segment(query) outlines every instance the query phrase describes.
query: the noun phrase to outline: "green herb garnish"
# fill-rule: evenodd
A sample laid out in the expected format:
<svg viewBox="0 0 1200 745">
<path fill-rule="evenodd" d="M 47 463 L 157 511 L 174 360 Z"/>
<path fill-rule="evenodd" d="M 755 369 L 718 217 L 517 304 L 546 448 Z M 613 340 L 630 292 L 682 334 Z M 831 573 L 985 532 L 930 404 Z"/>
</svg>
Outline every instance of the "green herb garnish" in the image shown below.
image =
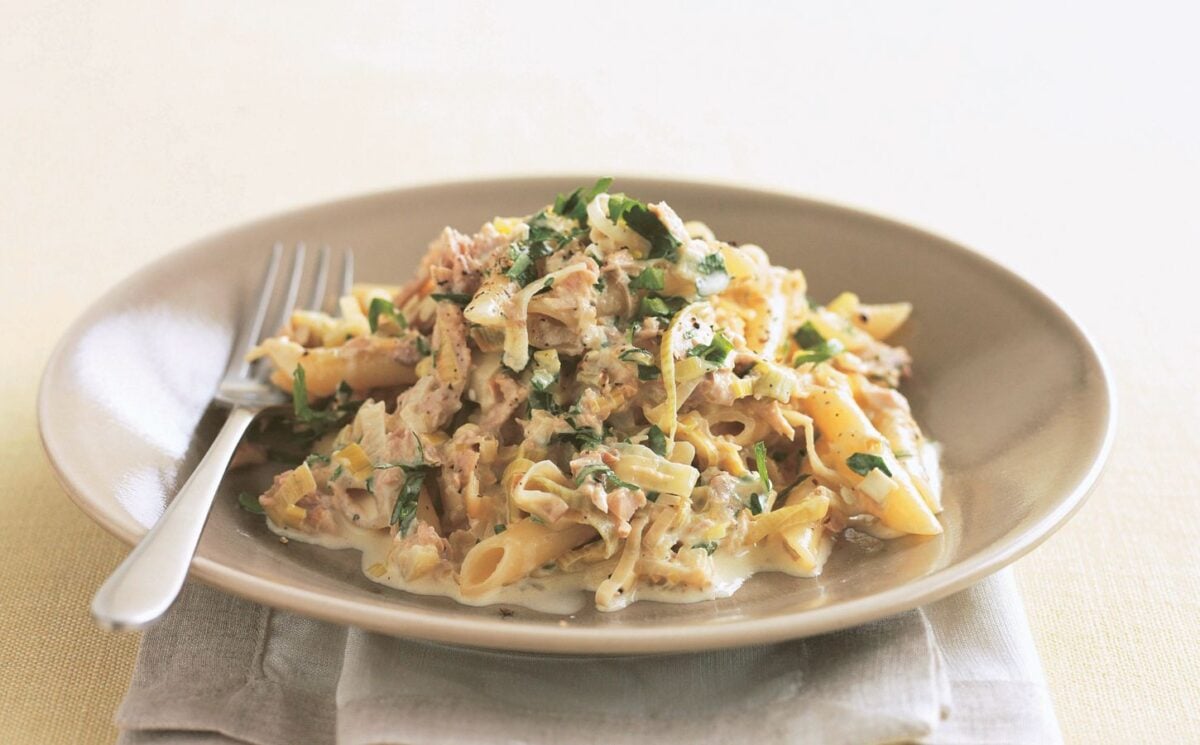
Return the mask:
<svg viewBox="0 0 1200 745">
<path fill-rule="evenodd" d="M 402 329 L 407 328 L 407 320 L 403 315 L 397 312 L 392 302 L 383 298 L 373 298 L 368 309 L 368 319 L 371 332 L 374 333 L 378 330 L 380 317 L 390 318 Z"/>
<path fill-rule="evenodd" d="M 644 365 L 638 364 L 638 378 L 642 381 L 649 381 L 661 379 L 661 371 L 657 366 L 649 365 Z"/>
<path fill-rule="evenodd" d="M 552 441 L 559 442 L 566 442 L 572 444 L 578 451 L 583 451 L 594 449 L 603 443 L 604 435 L 591 428 L 575 428 L 569 432 L 555 434 L 552 438 Z"/>
<path fill-rule="evenodd" d="M 756 493 L 750 496 L 749 507 L 752 515 L 758 515 L 762 513 L 766 510 L 766 497 L 762 494 Z"/>
<path fill-rule="evenodd" d="M 404 482 L 398 495 L 389 523 L 391 525 L 398 525 L 400 535 L 406 535 L 415 517 L 420 491 L 430 466 L 424 463 L 415 465 L 400 465 L 404 473 Z"/>
<path fill-rule="evenodd" d="M 694 549 L 699 548 L 705 550 L 707 554 L 711 556 L 718 548 L 718 543 L 715 541 L 708 541 L 694 544 L 690 547 Z"/>
<path fill-rule="evenodd" d="M 544 210 L 531 217 L 527 224 L 529 231 L 528 240 L 535 259 L 547 256 L 567 241 L 570 236 L 559 231 L 551 223 L 548 215 Z M 552 241 L 554 246 L 549 245 Z"/>
<path fill-rule="evenodd" d="M 613 223 L 617 223 L 627 211 L 635 207 L 639 207 L 645 210 L 645 205 L 636 199 L 629 197 L 622 193 L 610 195 L 609 204 L 609 218 Z"/>
<path fill-rule="evenodd" d="M 546 410 L 553 414 L 558 413 L 560 409 L 551 392 L 532 390 L 527 400 L 529 411 L 540 410 Z"/>
<path fill-rule="evenodd" d="M 306 381 L 306 374 L 303 366 L 297 365 L 293 373 L 293 409 L 296 419 L 311 427 L 318 432 L 322 431 L 336 423 L 339 417 L 335 412 L 315 410 L 309 405 Z"/>
<path fill-rule="evenodd" d="M 513 263 L 505 275 L 518 282 L 521 286 L 525 286 L 537 279 L 536 261 L 549 255 L 559 247 L 559 241 L 566 237 L 549 228 L 538 230 L 539 239 L 524 243 L 515 243 L 509 247 L 509 256 Z M 556 245 L 550 245 L 552 240 Z"/>
<path fill-rule="evenodd" d="M 628 226 L 651 243 L 648 259 L 665 259 L 671 262 L 678 262 L 680 241 L 673 236 L 659 217 L 642 204 L 638 203 L 627 206 L 624 210 L 623 216 Z"/>
<path fill-rule="evenodd" d="M 793 361 L 793 366 L 796 367 L 806 363 L 818 363 L 826 361 L 845 351 L 844 345 L 836 338 L 825 341 L 808 351 L 800 354 L 795 357 Z"/>
<path fill-rule="evenodd" d="M 846 463 L 849 468 L 857 474 L 865 476 L 872 470 L 877 468 L 889 477 L 893 476 L 891 472 L 883 458 L 877 455 L 859 452 L 857 452 L 847 458 Z"/>
<path fill-rule="evenodd" d="M 821 346 L 826 341 L 824 337 L 813 325 L 810 321 L 806 321 L 793 335 L 793 339 L 800 348 L 805 349 L 812 349 Z"/>
<path fill-rule="evenodd" d="M 641 273 L 631 278 L 629 285 L 630 289 L 642 289 L 654 291 L 662 290 L 664 287 L 664 273 L 662 269 L 654 267 L 646 267 Z"/>
<path fill-rule="evenodd" d="M 730 354 L 733 350 L 733 343 L 719 330 L 715 330 L 713 339 L 709 344 L 696 346 L 688 351 L 688 356 L 701 358 L 707 362 L 720 367 L 725 365 Z"/>
<path fill-rule="evenodd" d="M 648 431 L 646 443 L 649 448 L 657 455 L 665 457 L 667 448 L 666 437 L 664 432 L 656 425 L 651 425 Z"/>
<path fill-rule="evenodd" d="M 645 317 L 652 317 L 670 318 L 687 304 L 686 299 L 679 297 L 665 297 L 654 295 L 643 296 L 639 306 L 640 316 Z"/>
<path fill-rule="evenodd" d="M 727 271 L 723 256 L 719 251 L 706 256 L 698 263 L 697 268 L 700 273 L 704 274 L 723 273 L 727 273 Z"/>
<path fill-rule="evenodd" d="M 522 286 L 529 284 L 535 278 L 533 270 L 533 261 L 527 249 L 514 244 L 508 250 L 513 263 L 505 275 L 516 281 Z"/>
<path fill-rule="evenodd" d="M 597 180 L 593 186 L 587 189 L 580 187 L 576 189 L 568 195 L 559 195 L 556 199 L 553 210 L 557 214 L 575 219 L 583 226 L 587 227 L 587 205 L 599 194 L 605 192 L 611 186 L 613 179 L 607 177 Z"/>
<path fill-rule="evenodd" d="M 627 349 L 620 353 L 619 359 L 623 361 L 633 362 L 640 365 L 644 365 L 653 364 L 654 358 L 650 351 L 635 347 Z"/>
<path fill-rule="evenodd" d="M 754 449 L 757 473 L 763 487 L 764 495 L 768 494 L 772 489 L 772 483 L 769 477 L 767 466 L 767 458 L 765 442 L 760 441 L 755 444 Z"/>
<path fill-rule="evenodd" d="M 496 524 L 494 527 L 494 534 L 498 535 L 506 531 L 507 527 L 503 524 Z"/>
<path fill-rule="evenodd" d="M 237 498 L 239 506 L 244 510 L 253 514 L 260 515 L 265 514 L 264 510 L 256 497 L 245 491 L 239 493 Z"/>
<path fill-rule="evenodd" d="M 620 479 L 608 466 L 601 464 L 592 464 L 584 467 L 575 478 L 575 486 L 581 486 L 588 478 L 594 478 L 598 481 L 603 481 L 606 486 L 612 486 L 618 488 L 626 488 L 636 492 L 640 487 Z"/>
<path fill-rule="evenodd" d="M 446 301 L 452 302 L 464 307 L 471 301 L 472 296 L 465 293 L 432 293 L 430 296 L 437 302 Z"/>
<path fill-rule="evenodd" d="M 729 284 L 729 277 L 723 257 L 719 251 L 705 257 L 697 266 L 699 274 L 695 281 L 697 293 L 702 296 L 706 296 L 716 294 L 724 290 Z"/>
</svg>

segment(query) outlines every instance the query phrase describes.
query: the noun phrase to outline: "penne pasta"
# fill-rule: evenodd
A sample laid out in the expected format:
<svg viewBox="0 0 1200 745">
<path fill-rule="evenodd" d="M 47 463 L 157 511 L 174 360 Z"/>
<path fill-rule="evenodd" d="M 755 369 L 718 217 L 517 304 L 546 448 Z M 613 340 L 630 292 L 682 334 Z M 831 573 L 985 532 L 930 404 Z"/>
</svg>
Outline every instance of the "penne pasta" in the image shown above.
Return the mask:
<svg viewBox="0 0 1200 745">
<path fill-rule="evenodd" d="M 504 532 L 482 541 L 474 546 L 464 558 L 461 572 L 460 587 L 466 597 L 478 596 L 514 583 L 526 577 L 536 569 L 556 559 L 597 536 L 596 531 L 587 525 L 574 525 L 557 532 L 528 518 L 511 525 Z"/>
</svg>

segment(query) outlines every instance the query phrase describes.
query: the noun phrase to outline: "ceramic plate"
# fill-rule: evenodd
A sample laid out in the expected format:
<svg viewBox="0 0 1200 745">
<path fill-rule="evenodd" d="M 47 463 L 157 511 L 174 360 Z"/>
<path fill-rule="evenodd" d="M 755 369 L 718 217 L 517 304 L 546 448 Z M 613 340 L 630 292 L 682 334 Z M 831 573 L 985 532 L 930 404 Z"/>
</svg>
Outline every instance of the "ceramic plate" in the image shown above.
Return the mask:
<svg viewBox="0 0 1200 745">
<path fill-rule="evenodd" d="M 193 576 L 237 595 L 315 617 L 401 636 L 474 646 L 549 653 L 600 654 L 681 651 L 769 642 L 835 630 L 915 607 L 966 587 L 1031 550 L 1071 516 L 1095 480 L 1111 441 L 1114 409 L 1109 378 L 1094 346 L 1068 314 L 1025 281 L 987 259 L 929 233 L 861 212 L 787 195 L 725 186 L 646 179 L 619 179 L 614 187 L 647 200 L 665 199 L 684 217 L 704 220 L 723 238 L 765 246 L 774 263 L 805 270 L 813 297 L 824 303 L 846 288 L 870 302 L 910 300 L 916 314 L 894 340 L 911 349 L 915 373 L 903 387 L 924 430 L 944 445 L 945 489 L 944 535 L 932 539 L 904 538 L 868 554 L 840 545 L 819 579 L 758 574 L 731 598 L 686 605 L 639 602 L 615 614 L 586 610 L 567 618 L 514 608 L 460 606 L 446 599 L 413 595 L 374 584 L 362 576 L 356 551 L 330 551 L 294 542 L 285 545 L 235 502 L 246 476 L 226 478 L 192 566 Z M 223 415 L 208 404 L 225 364 L 243 305 L 255 292 L 266 252 L 276 240 L 353 248 L 361 281 L 401 282 L 409 277 L 428 242 L 445 224 L 472 231 L 492 216 L 527 214 L 591 177 L 509 179 L 428 186 L 366 196 L 300 210 L 221 233 L 169 254 L 114 288 L 69 329 L 47 366 L 40 393 L 39 418 L 45 446 L 63 484 L 82 510 L 131 545 L 152 525 L 211 441 Z"/>
</svg>

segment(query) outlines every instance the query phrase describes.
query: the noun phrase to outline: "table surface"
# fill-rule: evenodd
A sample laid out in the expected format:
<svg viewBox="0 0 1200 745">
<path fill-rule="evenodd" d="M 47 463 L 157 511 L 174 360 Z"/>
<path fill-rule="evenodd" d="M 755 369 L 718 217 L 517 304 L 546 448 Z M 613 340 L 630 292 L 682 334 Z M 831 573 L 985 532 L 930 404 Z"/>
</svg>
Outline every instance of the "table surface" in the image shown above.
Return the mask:
<svg viewBox="0 0 1200 745">
<path fill-rule="evenodd" d="M 1193 299 L 1200 238 L 1200 100 L 1195 94 L 1195 10 L 1153 4 L 1074 11 L 1037 4 L 892 4 L 731 7 L 654 4 L 574 15 L 563 4 L 443 7 L 317 2 L 297 12 L 223 1 L 167 6 L 113 2 L 0 5 L 0 132 L 0 308 L 9 363 L 0 381 L 0 454 L 0 618 L 7 631 L 0 640 L 0 742 L 112 742 L 111 718 L 132 668 L 137 638 L 97 632 L 86 613 L 90 595 L 126 551 L 76 509 L 56 483 L 38 442 L 33 401 L 45 358 L 67 324 L 113 283 L 163 252 L 217 228 L 303 203 L 400 185 L 473 176 L 554 172 L 652 174 L 769 186 L 859 206 L 928 227 L 997 258 L 1049 291 L 1083 320 L 1105 350 L 1118 382 L 1120 423 L 1111 463 L 1085 509 L 1053 539 L 1018 563 L 1018 576 L 1067 742 L 1180 742 L 1198 732 L 1200 569 L 1191 544 L 1200 528 L 1200 384 L 1193 372 L 1200 353 Z"/>
</svg>

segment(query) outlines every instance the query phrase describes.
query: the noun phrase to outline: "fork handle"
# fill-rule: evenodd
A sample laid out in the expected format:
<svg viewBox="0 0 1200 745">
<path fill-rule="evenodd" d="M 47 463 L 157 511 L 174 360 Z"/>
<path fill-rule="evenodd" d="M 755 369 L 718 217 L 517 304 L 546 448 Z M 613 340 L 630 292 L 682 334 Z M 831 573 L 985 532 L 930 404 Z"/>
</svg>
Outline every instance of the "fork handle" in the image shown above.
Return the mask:
<svg viewBox="0 0 1200 745">
<path fill-rule="evenodd" d="M 135 629 L 145 627 L 163 616 L 179 594 L 186 577 L 219 484 L 241 438 L 256 414 L 255 410 L 235 406 L 206 454 L 157 522 L 99 589 L 92 601 L 91 612 L 99 624 L 108 629 Z"/>
</svg>

